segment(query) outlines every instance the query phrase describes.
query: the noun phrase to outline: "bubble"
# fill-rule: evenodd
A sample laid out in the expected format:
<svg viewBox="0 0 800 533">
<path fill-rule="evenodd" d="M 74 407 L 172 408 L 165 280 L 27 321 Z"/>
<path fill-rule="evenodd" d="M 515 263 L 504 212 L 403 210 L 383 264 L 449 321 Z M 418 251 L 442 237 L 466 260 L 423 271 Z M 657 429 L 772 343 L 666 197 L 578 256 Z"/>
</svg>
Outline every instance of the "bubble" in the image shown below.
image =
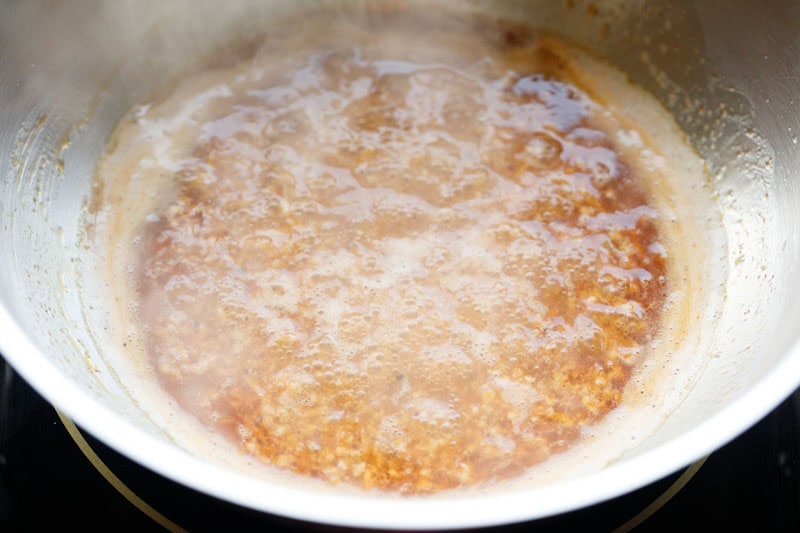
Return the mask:
<svg viewBox="0 0 800 533">
<path fill-rule="evenodd" d="M 546 134 L 534 134 L 525 145 L 525 150 L 526 154 L 534 158 L 542 165 L 554 165 L 559 161 L 562 148 L 561 143 Z"/>
</svg>

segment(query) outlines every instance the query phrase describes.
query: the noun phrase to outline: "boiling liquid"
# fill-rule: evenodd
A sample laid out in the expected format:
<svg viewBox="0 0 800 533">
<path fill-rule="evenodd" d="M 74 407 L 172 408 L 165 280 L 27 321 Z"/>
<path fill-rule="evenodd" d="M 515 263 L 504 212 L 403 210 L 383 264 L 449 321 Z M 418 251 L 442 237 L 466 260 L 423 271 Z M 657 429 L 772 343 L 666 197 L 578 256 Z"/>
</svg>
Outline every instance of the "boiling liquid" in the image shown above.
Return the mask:
<svg viewBox="0 0 800 533">
<path fill-rule="evenodd" d="M 609 94 L 586 80 L 619 79 L 618 72 L 553 38 L 534 31 L 507 33 L 487 29 L 429 32 L 387 20 L 371 28 L 322 20 L 305 20 L 303 36 L 270 41 L 238 66 L 207 70 L 185 80 L 161 102 L 134 110 L 122 124 L 98 173 L 115 186 L 104 188 L 107 238 L 118 248 L 131 235 L 137 246 L 120 253 L 128 275 L 119 299 L 136 302 L 129 316 L 138 334 L 140 363 L 151 369 L 160 386 L 197 420 L 265 464 L 330 483 L 414 494 L 475 486 L 513 478 L 579 442 L 584 432 L 620 405 L 631 378 L 662 343 L 665 320 L 682 312 L 685 274 L 672 268 L 683 259 L 669 207 L 674 197 L 662 197 L 673 169 L 599 95 Z M 627 87 L 635 102 L 641 99 L 638 89 Z M 668 135 L 664 144 L 683 142 Z"/>
</svg>

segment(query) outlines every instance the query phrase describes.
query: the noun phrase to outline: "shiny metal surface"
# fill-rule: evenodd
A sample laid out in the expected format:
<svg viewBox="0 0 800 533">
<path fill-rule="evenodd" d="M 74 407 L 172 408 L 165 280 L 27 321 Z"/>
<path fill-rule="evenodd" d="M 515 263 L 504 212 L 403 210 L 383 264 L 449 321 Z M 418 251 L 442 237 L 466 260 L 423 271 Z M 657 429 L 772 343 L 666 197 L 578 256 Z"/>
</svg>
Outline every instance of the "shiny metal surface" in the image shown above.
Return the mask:
<svg viewBox="0 0 800 533">
<path fill-rule="evenodd" d="M 710 167 L 724 215 L 730 253 L 722 313 L 708 327 L 717 332 L 702 378 L 652 439 L 602 471 L 540 489 L 460 501 L 364 500 L 333 495 L 310 495 L 296 489 L 261 483 L 208 464 L 173 444 L 163 428 L 136 405 L 102 346 L 108 312 L 93 298 L 104 290 L 83 268 L 90 252 L 82 242 L 79 215 L 88 200 L 94 163 L 116 121 L 131 106 L 167 85 L 185 66 L 227 42 L 231 35 L 247 36 L 277 12 L 313 2 L 288 3 L 245 1 L 227 3 L 199 0 L 144 5 L 137 2 L 4 2 L 0 8 L 0 245 L 0 352 L 42 395 L 101 440 L 156 471 L 195 488 L 250 507 L 306 519 L 358 526 L 424 528 L 484 525 L 545 516 L 587 505 L 632 490 L 694 461 L 739 434 L 769 412 L 800 385 L 800 70 L 800 4 L 790 1 L 751 2 L 718 0 L 683 2 L 610 0 L 599 5 L 589 2 L 463 2 L 460 6 L 529 20 L 596 49 L 630 73 L 632 79 L 656 95 L 672 111 Z"/>
</svg>

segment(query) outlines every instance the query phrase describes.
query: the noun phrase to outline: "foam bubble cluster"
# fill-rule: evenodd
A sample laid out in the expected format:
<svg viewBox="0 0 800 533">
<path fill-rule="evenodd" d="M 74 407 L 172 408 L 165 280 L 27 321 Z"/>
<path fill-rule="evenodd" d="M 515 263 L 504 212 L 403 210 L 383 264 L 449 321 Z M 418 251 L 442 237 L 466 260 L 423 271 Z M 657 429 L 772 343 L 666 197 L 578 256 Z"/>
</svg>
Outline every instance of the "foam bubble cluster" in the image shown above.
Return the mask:
<svg viewBox="0 0 800 533">
<path fill-rule="evenodd" d="M 141 316 L 154 366 L 163 383 L 185 408 L 270 464 L 330 481 L 409 493 L 426 493 L 512 477 L 575 442 L 584 426 L 595 423 L 617 404 L 637 359 L 657 328 L 665 289 L 665 248 L 658 242 L 656 215 L 595 116 L 604 111 L 572 82 L 558 46 L 534 39 L 502 47 L 489 43 L 458 48 L 458 35 L 441 54 L 454 59 L 383 56 L 381 45 L 302 50 L 284 59 L 281 74 L 253 75 L 251 86 L 217 93 L 213 111 L 194 110 L 191 119 L 201 124 L 192 156 L 179 162 L 176 196 L 167 206 L 147 218 L 140 275 Z"/>
</svg>

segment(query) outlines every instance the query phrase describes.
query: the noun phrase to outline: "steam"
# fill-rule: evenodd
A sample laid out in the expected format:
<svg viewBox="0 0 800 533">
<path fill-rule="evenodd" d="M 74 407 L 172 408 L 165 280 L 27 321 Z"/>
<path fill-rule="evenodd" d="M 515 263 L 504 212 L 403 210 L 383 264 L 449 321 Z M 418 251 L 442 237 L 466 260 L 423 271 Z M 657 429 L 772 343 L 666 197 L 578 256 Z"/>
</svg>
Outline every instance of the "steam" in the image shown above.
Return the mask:
<svg viewBox="0 0 800 533">
<path fill-rule="evenodd" d="M 122 110 L 161 90 L 185 70 L 212 57 L 221 64 L 240 58 L 243 43 L 252 44 L 263 37 L 270 46 L 280 46 L 281 40 L 303 29 L 302 17 L 287 26 L 269 24 L 304 9 L 323 6 L 330 10 L 337 23 L 349 20 L 362 24 L 393 10 L 401 2 L 266 2 L 258 0 L 235 0 L 222 4 L 213 0 L 181 0 L 158 2 L 76 0 L 71 2 L 16 2 L 7 7 L 0 23 L 4 54 L 14 56 L 10 64 L 25 70 L 23 75 L 13 77 L 26 80 L 22 89 L 34 103 L 52 100 L 71 103 L 63 108 L 76 115 L 64 118 L 78 120 L 81 113 L 86 113 L 99 88 L 108 88 L 109 84 L 124 84 L 126 99 L 119 103 Z M 447 26 L 447 20 L 424 20 L 433 29 Z M 265 27 L 279 28 L 270 34 L 263 34 Z"/>
</svg>

